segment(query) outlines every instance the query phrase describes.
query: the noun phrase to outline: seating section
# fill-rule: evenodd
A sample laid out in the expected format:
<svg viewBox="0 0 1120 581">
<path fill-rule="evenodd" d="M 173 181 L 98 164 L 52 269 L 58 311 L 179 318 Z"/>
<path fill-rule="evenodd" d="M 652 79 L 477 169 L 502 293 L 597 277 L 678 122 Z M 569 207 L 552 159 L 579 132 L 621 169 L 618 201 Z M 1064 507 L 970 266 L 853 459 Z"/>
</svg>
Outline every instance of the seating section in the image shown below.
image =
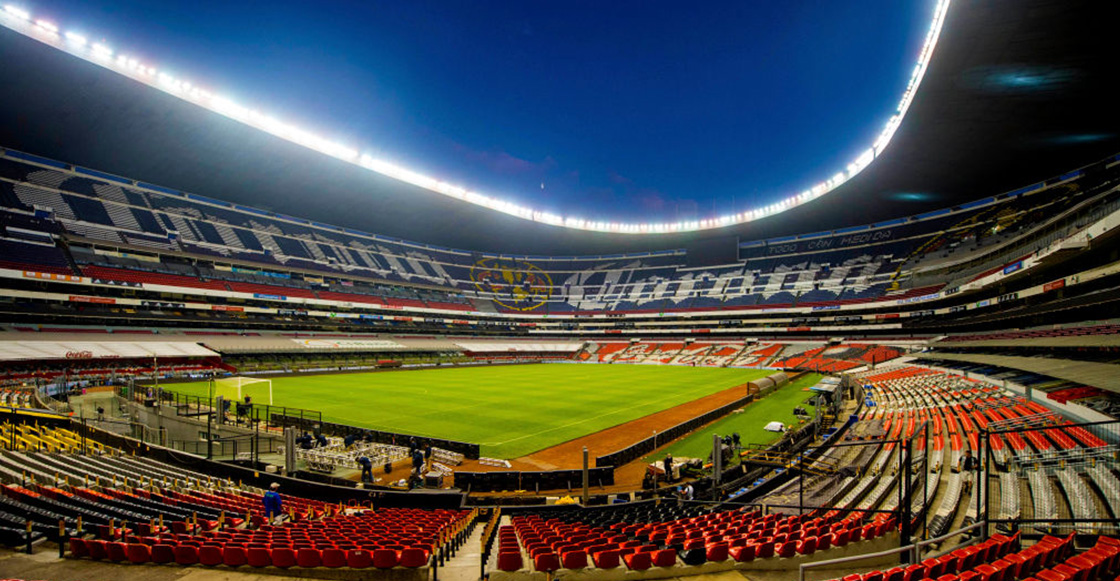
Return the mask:
<svg viewBox="0 0 1120 581">
<path fill-rule="evenodd" d="M 73 452 L 78 452 L 84 449 L 96 453 L 102 453 L 107 449 L 97 441 L 84 440 L 76 433 L 68 429 L 23 423 L 11 423 L 6 421 L 0 424 L 0 441 L 4 442 L 5 446 L 13 450 L 30 450 L 56 453 Z M 30 394 L 24 393 L 29 398 Z"/>
<path fill-rule="evenodd" d="M 641 342 L 589 342 L 577 356 L 578 360 L 605 363 L 667 364 L 700 366 L 767 367 L 835 373 L 869 365 L 883 363 L 902 355 L 903 351 L 899 348 L 862 344 L 831 347 L 808 343 L 791 344 L 767 342 L 745 347 L 740 343 L 692 343 L 639 341 Z M 787 356 L 777 357 L 780 353 Z"/>
<path fill-rule="evenodd" d="M 762 515 L 759 511 L 733 510 L 710 512 L 693 507 L 671 507 L 653 502 L 619 508 L 522 515 L 514 516 L 508 525 L 499 527 L 497 569 L 504 571 L 530 571 L 554 573 L 558 570 L 602 570 L 620 568 L 636 571 L 654 568 L 700 565 L 709 562 L 745 563 L 756 559 L 793 558 L 848 544 L 850 540 L 871 539 L 893 530 L 897 524 L 890 518 L 877 518 L 865 525 L 856 518 L 837 519 L 810 514 L 804 516 Z"/>
<path fill-rule="evenodd" d="M 104 385 L 113 377 L 150 376 L 153 372 L 153 364 L 151 359 L 126 358 L 96 359 L 87 360 L 83 363 L 76 363 L 72 361 L 42 360 L 34 361 L 30 360 L 13 362 L 0 366 L 0 385 L 18 386 L 35 381 L 53 381 L 65 376 L 68 381 L 75 385 L 82 385 L 86 382 L 96 385 Z M 185 377 L 190 376 L 198 376 L 208 372 L 216 372 L 220 373 L 234 370 L 216 359 L 191 357 L 161 357 L 158 362 L 158 371 L 165 376 Z"/>
<path fill-rule="evenodd" d="M 899 349 L 890 347 L 855 344 L 815 348 L 775 361 L 774 366 L 788 369 L 812 371 L 831 373 L 838 373 L 872 364 L 879 364 L 901 356 L 903 352 Z"/>
<path fill-rule="evenodd" d="M 930 449 L 915 451 L 919 455 L 930 454 L 931 472 L 947 475 L 932 482 L 935 491 L 939 485 L 946 487 L 939 506 L 931 508 L 930 535 L 943 534 L 963 508 L 966 524 L 976 519 L 977 508 L 974 499 L 966 501 L 965 478 L 956 470 L 966 449 L 979 458 L 981 454 L 981 431 L 999 431 L 988 439 L 994 464 L 990 485 L 1000 499 L 1000 507 L 992 507 L 1000 520 L 1012 521 L 1021 517 L 1024 504 L 1033 510 L 1033 518 L 1046 522 L 1059 518 L 1059 508 L 1068 505 L 1073 518 L 1091 521 L 1108 517 L 1097 508 L 1115 504 L 1108 494 L 1120 484 L 1112 470 L 1093 459 L 1110 455 L 1113 449 L 1102 438 L 1035 401 L 1012 395 L 997 386 L 918 366 L 894 364 L 856 374 L 866 393 L 865 410 L 846 438 L 855 441 L 893 441 L 913 439 L 915 426 L 926 424 L 930 429 Z M 895 471 L 890 459 L 867 468 L 873 475 Z M 1045 522 L 1036 525 L 1038 531 L 1071 530 L 1066 524 L 1055 527 Z M 1078 532 L 1098 533 L 1099 523 L 1077 524 Z M 1030 502 L 1020 499 L 1020 488 L 1025 483 Z M 862 493 L 862 487 L 856 484 L 853 494 Z M 845 507 L 848 498 L 836 504 Z"/>
<path fill-rule="evenodd" d="M 0 268 L 5 268 L 17 270 L 27 270 L 46 273 L 73 275 L 74 271 L 70 267 L 64 251 L 51 241 L 44 242 L 38 241 L 0 238 Z"/>
<path fill-rule="evenodd" d="M 5 448 L 14 440 L 17 450 L 0 450 L 0 519 L 0 539 L 10 545 L 26 543 L 25 520 L 32 520 L 32 537 L 60 541 L 59 521 L 65 522 L 69 556 L 134 563 L 164 563 L 238 566 L 387 568 L 428 566 L 433 552 L 471 523 L 476 515 L 470 510 L 371 509 L 359 506 L 347 507 L 281 494 L 286 523 L 276 526 L 264 522 L 261 491 L 145 458 L 125 456 L 62 428 L 28 424 L 4 424 L 2 434 Z M 86 455 L 74 454 L 85 446 Z"/>
<path fill-rule="evenodd" d="M 331 293 L 380 296 L 379 300 L 353 299 L 371 304 L 462 311 L 531 312 L 535 314 L 621 312 L 640 313 L 795 307 L 826 309 L 878 301 L 905 301 L 937 292 L 945 281 L 926 281 L 909 269 L 920 267 L 928 271 L 931 263 L 983 263 L 976 257 L 1007 244 L 1054 219 L 1064 219 L 1059 211 L 1100 202 L 1106 195 L 1107 171 L 1073 193 L 1008 196 L 920 217 L 826 233 L 742 243 L 735 263 L 698 269 L 689 267 L 686 250 L 675 250 L 592 257 L 508 257 L 435 247 L 284 216 L 156 186 L 137 185 L 7 155 L 0 156 L 0 250 L 5 258 L 0 267 L 31 268 L 48 273 L 73 274 L 68 255 L 55 242 L 63 238 L 88 267 L 166 274 L 197 261 L 181 278 L 114 272 L 115 280 L 157 284 L 180 283 L 187 288 L 217 288 L 270 296 L 343 299 Z M 161 253 L 160 263 L 89 251 L 89 244 Z M 387 281 L 378 292 L 361 292 L 359 280 Z M 952 274 L 967 278 L 998 266 L 992 263 L 977 271 L 956 269 Z M 267 282 L 252 273 L 261 271 L 277 277 Z M 419 290 L 413 284 L 447 290 Z M 385 289 L 399 282 L 398 292 Z M 241 264 L 234 269 L 216 264 Z"/>
<path fill-rule="evenodd" d="M 108 539 L 71 539 L 69 548 L 73 556 L 135 563 L 200 564 L 205 566 L 303 568 L 374 568 L 381 569 L 426 567 L 445 535 L 462 530 L 473 515 L 471 511 L 403 509 L 378 509 L 345 513 L 328 511 L 328 516 L 277 526 L 264 524 L 253 530 L 229 527 L 204 530 L 200 528 L 184 534 L 148 530 L 139 535 L 126 531 Z M 111 546 L 124 546 L 123 558 L 115 558 Z M 107 549 L 103 554 L 97 545 L 105 545 Z"/>
<path fill-rule="evenodd" d="M 1108 324 L 1106 325 L 1080 325 L 1057 328 L 1051 328 L 1031 330 L 995 332 L 991 333 L 952 335 L 945 338 L 944 342 L 986 341 L 993 340 L 1014 340 L 1043 338 L 1109 335 L 1120 333 L 1120 325 Z"/>
<path fill-rule="evenodd" d="M 0 406 L 19 408 L 23 408 L 30 407 L 32 403 L 32 396 L 31 391 L 24 389 L 0 389 Z"/>
<path fill-rule="evenodd" d="M 927 559 L 909 566 L 851 574 L 835 581 L 882 581 L 889 580 L 904 581 L 926 579 L 941 581 L 1002 581 L 1006 580 L 1053 581 L 1111 581 L 1120 568 L 1120 540 L 1102 535 L 1091 548 L 1076 554 L 1072 534 L 1065 538 L 1047 536 L 1029 547 L 1021 548 L 1018 535 L 1010 537 L 998 534 L 985 541 L 955 550 L 940 557 Z"/>
<path fill-rule="evenodd" d="M 207 281 L 194 277 L 116 268 L 109 268 L 98 266 L 87 266 L 82 269 L 82 274 L 94 279 L 133 283 L 152 284 L 176 287 L 182 287 L 226 291 L 230 290 L 227 285 L 219 281 Z"/>
</svg>

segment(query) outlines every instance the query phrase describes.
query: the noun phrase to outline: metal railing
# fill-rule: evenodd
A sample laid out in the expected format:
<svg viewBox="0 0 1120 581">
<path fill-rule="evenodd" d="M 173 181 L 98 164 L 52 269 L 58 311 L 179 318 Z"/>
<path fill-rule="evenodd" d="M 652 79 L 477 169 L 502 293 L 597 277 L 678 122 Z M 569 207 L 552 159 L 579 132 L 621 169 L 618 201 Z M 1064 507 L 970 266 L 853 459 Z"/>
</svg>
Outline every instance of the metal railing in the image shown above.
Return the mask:
<svg viewBox="0 0 1120 581">
<path fill-rule="evenodd" d="M 805 581 L 807 570 L 828 566 L 886 557 L 893 555 L 909 553 L 909 563 L 919 563 L 922 548 L 974 530 L 988 526 L 986 522 L 979 522 L 972 525 L 955 530 L 938 537 L 902 546 L 873 553 L 868 553 L 799 564 L 798 581 Z M 965 543 L 953 547 L 953 550 L 976 542 L 980 537 L 975 537 Z"/>
<path fill-rule="evenodd" d="M 282 444 L 277 440 L 270 438 L 255 439 L 250 435 L 231 438 L 216 439 L 210 442 L 193 440 L 173 440 L 170 444 L 171 448 L 204 457 L 209 452 L 216 458 L 226 458 L 237 459 L 242 454 L 251 454 L 250 460 L 255 460 L 258 454 L 278 453 Z"/>
</svg>

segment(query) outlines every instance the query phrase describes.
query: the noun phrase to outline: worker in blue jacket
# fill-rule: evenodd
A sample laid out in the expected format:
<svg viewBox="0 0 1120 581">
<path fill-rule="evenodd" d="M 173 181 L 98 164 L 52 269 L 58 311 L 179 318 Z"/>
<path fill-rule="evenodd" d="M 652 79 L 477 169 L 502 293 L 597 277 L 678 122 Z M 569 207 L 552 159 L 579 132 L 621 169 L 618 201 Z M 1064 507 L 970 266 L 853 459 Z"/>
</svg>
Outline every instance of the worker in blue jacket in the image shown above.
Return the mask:
<svg viewBox="0 0 1120 581">
<path fill-rule="evenodd" d="M 279 483 L 273 482 L 270 486 L 270 490 L 264 493 L 263 502 L 265 516 L 267 521 L 277 525 L 281 523 L 282 513 L 282 500 L 280 495 L 277 491 L 279 487 Z"/>
</svg>

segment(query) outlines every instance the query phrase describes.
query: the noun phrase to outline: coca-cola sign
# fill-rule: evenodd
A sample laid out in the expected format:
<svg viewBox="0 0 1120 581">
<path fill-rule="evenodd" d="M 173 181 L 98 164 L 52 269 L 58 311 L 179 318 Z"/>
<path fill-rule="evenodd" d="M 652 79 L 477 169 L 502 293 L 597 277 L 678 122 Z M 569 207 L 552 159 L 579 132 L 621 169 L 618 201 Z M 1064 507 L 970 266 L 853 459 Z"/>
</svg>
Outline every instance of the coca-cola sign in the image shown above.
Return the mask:
<svg viewBox="0 0 1120 581">
<path fill-rule="evenodd" d="M 67 351 L 65 354 L 65 358 L 70 359 L 93 359 L 93 352 L 89 350 L 83 350 L 81 351 Z"/>
</svg>

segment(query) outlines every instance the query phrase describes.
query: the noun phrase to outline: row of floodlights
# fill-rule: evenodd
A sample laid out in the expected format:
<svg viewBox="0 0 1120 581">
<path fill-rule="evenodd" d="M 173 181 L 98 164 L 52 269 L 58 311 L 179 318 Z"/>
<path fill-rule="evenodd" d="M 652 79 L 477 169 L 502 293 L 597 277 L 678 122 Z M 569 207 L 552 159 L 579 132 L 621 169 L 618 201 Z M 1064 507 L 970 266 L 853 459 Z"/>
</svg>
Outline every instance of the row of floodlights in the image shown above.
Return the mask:
<svg viewBox="0 0 1120 581">
<path fill-rule="evenodd" d="M 670 223 L 637 223 L 609 222 L 562 216 L 535 210 L 447 183 L 359 152 L 356 148 L 332 141 L 210 92 L 123 54 L 114 56 L 114 51 L 102 42 L 90 43 L 85 35 L 72 31 L 61 32 L 58 26 L 47 20 L 34 20 L 28 11 L 13 5 L 5 5 L 0 15 L 24 23 L 21 32 L 33 34 L 39 40 L 233 119 L 302 146 L 427 190 L 524 219 L 574 229 L 632 234 L 685 232 L 718 228 L 749 222 L 780 213 L 825 195 L 858 174 L 882 153 L 899 127 L 916 93 L 932 56 L 951 0 L 939 0 L 916 65 L 895 111 L 871 147 L 864 151 L 841 172 L 809 189 L 768 206 L 708 219 Z"/>
</svg>

